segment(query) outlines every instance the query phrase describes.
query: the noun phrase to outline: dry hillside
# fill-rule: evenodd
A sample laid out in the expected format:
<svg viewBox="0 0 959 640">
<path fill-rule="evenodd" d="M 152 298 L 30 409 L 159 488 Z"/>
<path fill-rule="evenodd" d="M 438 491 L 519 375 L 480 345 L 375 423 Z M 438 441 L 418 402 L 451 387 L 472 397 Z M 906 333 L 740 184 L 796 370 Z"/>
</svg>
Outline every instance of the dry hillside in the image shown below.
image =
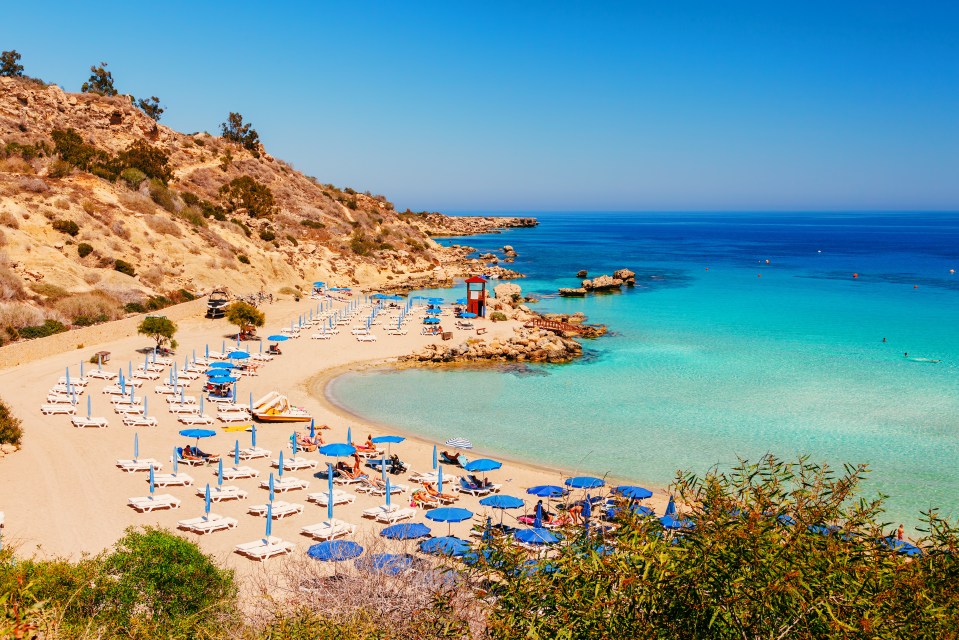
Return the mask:
<svg viewBox="0 0 959 640">
<path fill-rule="evenodd" d="M 397 214 L 386 198 L 321 184 L 256 146 L 251 150 L 207 133 L 185 135 L 156 123 L 124 97 L 71 93 L 27 79 L 0 77 L 0 338 L 15 337 L 16 332 L 2 329 L 37 325 L 50 318 L 71 325 L 117 317 L 160 296 L 171 299 L 225 285 L 238 294 L 261 290 L 276 292 L 285 286 L 303 286 L 317 278 L 339 285 L 395 286 L 400 280 L 432 273 L 441 264 L 449 274 L 462 271 L 461 255 L 441 248 L 429 238 L 430 225 L 409 214 Z M 164 179 L 148 179 L 141 171 L 112 174 L 101 167 L 65 162 L 62 139 L 71 128 L 78 135 L 76 148 L 103 158 L 120 158 L 134 147 L 166 160 Z M 255 217 L 220 190 L 238 178 L 251 179 L 271 191 L 275 205 L 267 217 Z"/>
</svg>

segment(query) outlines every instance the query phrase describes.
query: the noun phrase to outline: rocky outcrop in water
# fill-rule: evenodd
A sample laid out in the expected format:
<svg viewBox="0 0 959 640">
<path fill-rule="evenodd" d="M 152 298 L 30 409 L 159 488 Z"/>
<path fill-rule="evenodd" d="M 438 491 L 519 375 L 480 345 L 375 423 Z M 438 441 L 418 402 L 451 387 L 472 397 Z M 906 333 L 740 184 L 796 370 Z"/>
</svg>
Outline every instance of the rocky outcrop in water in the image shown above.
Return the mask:
<svg viewBox="0 0 959 640">
<path fill-rule="evenodd" d="M 584 297 L 587 293 L 587 289 L 581 287 L 579 288 L 560 288 L 558 291 L 559 295 L 563 297 Z"/>
<path fill-rule="evenodd" d="M 623 280 L 606 275 L 601 275 L 591 280 L 587 279 L 582 282 L 582 287 L 588 291 L 599 292 L 622 288 Z"/>
<path fill-rule="evenodd" d="M 582 354 L 582 346 L 575 340 L 554 334 L 548 331 L 534 328 L 516 327 L 514 336 L 507 339 L 494 339 L 489 341 L 479 338 L 470 339 L 454 346 L 448 346 L 441 344 L 429 344 L 423 349 L 401 359 L 408 362 L 441 364 L 446 363 L 488 361 L 542 362 L 559 363 L 569 362 Z"/>
</svg>

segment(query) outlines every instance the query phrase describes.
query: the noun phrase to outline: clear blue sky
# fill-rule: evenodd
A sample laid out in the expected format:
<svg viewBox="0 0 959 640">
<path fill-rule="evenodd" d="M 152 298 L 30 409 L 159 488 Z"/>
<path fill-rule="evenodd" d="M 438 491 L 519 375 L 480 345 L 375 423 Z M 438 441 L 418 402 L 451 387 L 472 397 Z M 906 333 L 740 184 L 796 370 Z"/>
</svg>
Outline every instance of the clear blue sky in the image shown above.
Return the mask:
<svg viewBox="0 0 959 640">
<path fill-rule="evenodd" d="M 140 96 L 158 95 L 168 110 L 162 122 L 180 130 L 217 132 L 228 111 L 239 111 L 255 125 L 270 152 L 325 182 L 386 194 L 401 208 L 455 210 L 959 209 L 959 9 L 956 2 L 548 2 L 194 2 L 19 2 L 0 24 L 0 48 L 20 50 L 28 73 L 77 91 L 93 62 L 108 61 L 120 90 Z"/>
</svg>

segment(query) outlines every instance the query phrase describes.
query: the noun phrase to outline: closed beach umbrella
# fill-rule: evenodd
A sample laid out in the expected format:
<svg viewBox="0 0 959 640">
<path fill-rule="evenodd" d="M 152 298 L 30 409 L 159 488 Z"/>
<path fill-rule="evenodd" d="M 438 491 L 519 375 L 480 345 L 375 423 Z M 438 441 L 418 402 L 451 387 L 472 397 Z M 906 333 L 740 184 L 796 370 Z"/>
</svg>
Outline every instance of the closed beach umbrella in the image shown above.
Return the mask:
<svg viewBox="0 0 959 640">
<path fill-rule="evenodd" d="M 391 493 L 392 495 L 391 487 L 391 483 L 388 477 L 385 484 L 385 501 L 388 511 L 391 504 Z"/>
<path fill-rule="evenodd" d="M 278 476 L 282 477 L 284 470 L 284 455 L 282 451 L 279 453 L 278 466 Z"/>
<path fill-rule="evenodd" d="M 179 456 L 177 452 L 177 447 L 174 447 L 173 450 L 172 461 L 173 473 L 174 477 L 178 471 L 178 462 Z"/>
<path fill-rule="evenodd" d="M 664 516 L 674 517 L 677 512 L 673 496 L 670 496 L 669 502 L 665 511 Z"/>
<path fill-rule="evenodd" d="M 265 531 L 265 535 L 267 542 L 270 538 L 272 533 L 272 490 L 271 492 L 271 500 L 267 505 L 266 520 Z"/>
<path fill-rule="evenodd" d="M 334 502 L 333 498 L 334 486 L 333 478 L 334 476 L 334 472 L 332 463 L 328 463 L 328 506 L 327 504 L 328 519 L 332 522 L 333 516 Z"/>
<path fill-rule="evenodd" d="M 310 429 L 309 433 L 311 439 L 315 438 L 315 426 L 314 421 L 315 420 L 311 419 L 310 424 Z"/>
<path fill-rule="evenodd" d="M 605 482 L 600 478 L 585 476 L 568 478 L 565 482 L 566 486 L 571 488 L 586 489 L 593 489 L 601 487 L 605 485 Z"/>
<path fill-rule="evenodd" d="M 138 460 L 139 450 L 138 434 L 135 434 L 134 443 L 134 460 Z"/>
<path fill-rule="evenodd" d="M 438 466 L 437 446 L 435 445 L 434 444 L 432 455 L 432 465 L 434 470 L 436 470 Z"/>
<path fill-rule="evenodd" d="M 389 526 L 382 530 L 380 535 L 389 539 L 401 540 L 412 539 L 429 536 L 431 531 L 425 524 L 417 523 L 403 523 Z"/>
<path fill-rule="evenodd" d="M 472 449 L 473 447 L 472 443 L 467 439 L 463 437 L 455 437 L 447 440 L 445 444 L 453 448 L 462 449 Z"/>
<path fill-rule="evenodd" d="M 275 497 L 275 484 L 274 475 L 271 471 L 268 482 L 269 496 L 269 502 L 272 503 Z"/>
<path fill-rule="evenodd" d="M 295 457 L 298 450 L 298 440 L 296 437 L 296 433 L 294 432 L 291 436 L 292 451 L 294 456 Z"/>
<path fill-rule="evenodd" d="M 348 426 L 346 441 L 348 444 L 352 444 L 352 442 L 351 427 Z"/>
<path fill-rule="evenodd" d="M 584 519 L 588 519 L 591 517 L 592 505 L 591 498 L 589 494 L 587 494 L 584 502 L 581 515 Z"/>
<path fill-rule="evenodd" d="M 256 449 L 256 437 L 257 429 L 254 423 L 251 427 L 251 444 L 252 448 Z"/>
<path fill-rule="evenodd" d="M 149 489 L 151 500 L 154 494 L 155 488 L 155 477 L 154 466 L 151 464 L 149 468 Z"/>
<path fill-rule="evenodd" d="M 209 519 L 209 516 L 211 508 L 211 492 L 209 483 L 207 483 L 205 489 L 205 519 Z"/>
<path fill-rule="evenodd" d="M 238 467 L 240 462 L 240 452 L 238 438 L 235 442 L 234 455 L 234 468 Z"/>
<path fill-rule="evenodd" d="M 542 505 L 539 503 L 537 503 L 535 511 L 534 524 L 534 528 L 542 528 L 542 520 L 543 516 Z"/>
<path fill-rule="evenodd" d="M 88 396 L 87 409 L 87 418 L 90 418 L 92 413 L 92 396 Z"/>
<path fill-rule="evenodd" d="M 441 464 L 438 469 L 437 484 L 437 489 L 439 493 L 443 493 L 443 468 Z"/>
<path fill-rule="evenodd" d="M 143 413 L 144 417 L 148 417 L 148 397 L 144 397 L 143 402 Z"/>
<path fill-rule="evenodd" d="M 218 487 L 222 487 L 223 481 L 223 461 L 221 457 L 218 462 L 218 471 L 217 475 L 218 479 L 217 481 Z"/>
</svg>

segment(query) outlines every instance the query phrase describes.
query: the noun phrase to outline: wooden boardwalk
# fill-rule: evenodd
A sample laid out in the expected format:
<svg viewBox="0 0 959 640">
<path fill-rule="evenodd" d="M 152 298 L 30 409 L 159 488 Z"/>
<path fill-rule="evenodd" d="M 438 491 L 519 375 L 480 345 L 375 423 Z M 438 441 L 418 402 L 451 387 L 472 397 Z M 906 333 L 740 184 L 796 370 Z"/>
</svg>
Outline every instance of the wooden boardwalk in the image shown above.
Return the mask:
<svg viewBox="0 0 959 640">
<path fill-rule="evenodd" d="M 581 333 L 583 330 L 583 326 L 538 318 L 535 318 L 527 323 L 528 326 L 554 331 L 566 333 L 568 332 L 575 333 Z"/>
</svg>

